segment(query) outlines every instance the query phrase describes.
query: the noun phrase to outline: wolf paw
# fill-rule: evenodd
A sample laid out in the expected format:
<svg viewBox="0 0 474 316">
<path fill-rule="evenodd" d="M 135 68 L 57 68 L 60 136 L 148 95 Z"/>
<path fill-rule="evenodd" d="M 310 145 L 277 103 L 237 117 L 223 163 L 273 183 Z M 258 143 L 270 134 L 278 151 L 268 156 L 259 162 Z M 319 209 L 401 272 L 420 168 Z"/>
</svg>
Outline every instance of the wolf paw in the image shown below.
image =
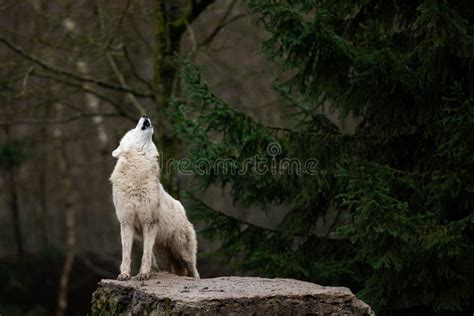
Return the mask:
<svg viewBox="0 0 474 316">
<path fill-rule="evenodd" d="M 136 279 L 141 281 L 150 279 L 151 274 L 149 273 L 139 273 L 138 275 L 137 273 Z"/>
<path fill-rule="evenodd" d="M 117 280 L 121 281 L 125 281 L 130 279 L 130 275 L 126 273 L 121 273 L 117 278 Z"/>
</svg>

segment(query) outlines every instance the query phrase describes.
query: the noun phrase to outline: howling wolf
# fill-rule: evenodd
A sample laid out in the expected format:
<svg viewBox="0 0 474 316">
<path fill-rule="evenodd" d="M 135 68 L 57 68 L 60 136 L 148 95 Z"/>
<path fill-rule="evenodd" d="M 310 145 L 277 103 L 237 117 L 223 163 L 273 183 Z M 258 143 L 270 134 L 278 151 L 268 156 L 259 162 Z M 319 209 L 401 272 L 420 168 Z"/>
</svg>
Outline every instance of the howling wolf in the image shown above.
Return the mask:
<svg viewBox="0 0 474 316">
<path fill-rule="evenodd" d="M 143 253 L 140 270 L 137 276 L 138 280 L 144 280 L 150 277 L 152 258 L 154 254 L 159 269 L 167 271 L 180 275 L 190 275 L 199 280 L 199 274 L 196 268 L 196 260 L 197 244 L 195 231 L 192 224 L 188 220 L 184 209 L 181 203 L 170 196 L 164 189 L 159 179 L 158 151 L 152 140 L 153 128 L 150 119 L 145 115 L 140 118 L 136 127 L 125 134 L 117 148 L 112 152 L 112 156 L 118 159 L 110 178 L 113 189 L 113 200 L 121 229 L 122 259 L 118 280 L 126 280 L 130 278 L 131 253 L 133 240 L 135 232 L 143 237 Z"/>
</svg>

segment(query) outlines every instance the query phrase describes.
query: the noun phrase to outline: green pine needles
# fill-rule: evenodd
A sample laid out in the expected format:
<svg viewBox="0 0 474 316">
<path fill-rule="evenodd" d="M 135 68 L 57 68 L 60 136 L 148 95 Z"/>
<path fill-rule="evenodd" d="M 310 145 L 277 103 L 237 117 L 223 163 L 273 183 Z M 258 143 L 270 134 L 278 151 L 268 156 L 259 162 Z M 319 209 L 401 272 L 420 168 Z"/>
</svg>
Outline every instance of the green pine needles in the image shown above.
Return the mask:
<svg viewBox="0 0 474 316">
<path fill-rule="evenodd" d="M 217 212 L 191 196 L 193 217 L 208 224 L 201 234 L 223 241 L 219 253 L 229 258 L 239 256 L 239 267 L 263 276 L 299 278 L 329 285 L 349 286 L 380 314 L 421 313 L 468 313 L 473 311 L 474 283 L 474 89 L 474 3 L 470 1 L 276 1 L 250 0 L 247 5 L 270 36 L 262 45 L 262 52 L 282 71 L 273 84 L 296 114 L 291 131 L 269 128 L 239 112 L 212 93 L 201 77 L 198 66 L 184 64 L 183 78 L 190 102 L 173 101 L 171 112 L 175 121 L 177 134 L 184 140 L 194 171 L 199 171 L 198 159 L 209 161 L 209 172 L 194 172 L 203 185 L 230 185 L 233 199 L 245 205 L 256 205 L 270 212 L 273 205 L 287 205 L 290 210 L 276 229 L 263 228 Z M 343 115 L 353 114 L 360 123 L 354 135 L 343 134 L 338 127 L 321 113 L 322 104 L 328 104 Z M 330 210 L 338 212 L 338 225 L 325 235 L 316 232 L 316 222 Z M 288 173 L 291 159 L 301 162 L 313 161 L 313 168 Z M 251 160 L 256 155 L 265 161 L 266 172 L 261 172 Z M 225 173 L 215 162 L 225 158 L 227 162 Z M 268 150 L 275 143 L 277 151 Z"/>
</svg>

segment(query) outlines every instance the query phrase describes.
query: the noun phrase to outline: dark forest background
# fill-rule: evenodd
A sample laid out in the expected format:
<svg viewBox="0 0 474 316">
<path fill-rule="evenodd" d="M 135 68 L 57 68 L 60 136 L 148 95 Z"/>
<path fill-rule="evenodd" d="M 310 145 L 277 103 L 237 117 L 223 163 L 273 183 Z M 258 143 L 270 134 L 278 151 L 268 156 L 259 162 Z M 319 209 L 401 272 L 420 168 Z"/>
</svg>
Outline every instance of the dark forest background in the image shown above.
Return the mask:
<svg viewBox="0 0 474 316">
<path fill-rule="evenodd" d="M 472 315 L 474 290 L 474 177 L 474 126 L 473 85 L 474 47 L 474 4 L 470 1 L 340 1 L 306 0 L 296 1 L 222 0 L 32 1 L 0 0 L 0 315 L 87 315 L 92 291 L 100 279 L 117 277 L 120 257 L 119 229 L 112 203 L 109 177 L 115 162 L 110 154 L 124 133 L 145 113 L 152 118 L 163 171 L 161 180 L 169 192 L 183 201 L 200 237 L 198 268 L 202 277 L 236 274 L 297 278 L 325 285 L 347 286 L 379 314 Z M 256 155 L 267 160 L 266 173 L 247 166 L 247 161 Z M 288 172 L 292 162 L 311 163 L 311 171 Z M 189 158 L 191 175 L 168 160 Z M 204 159 L 211 167 L 204 174 L 198 162 Z M 136 242 L 134 259 L 140 259 L 140 248 Z M 226 169 L 216 163 L 227 158 Z"/>
</svg>

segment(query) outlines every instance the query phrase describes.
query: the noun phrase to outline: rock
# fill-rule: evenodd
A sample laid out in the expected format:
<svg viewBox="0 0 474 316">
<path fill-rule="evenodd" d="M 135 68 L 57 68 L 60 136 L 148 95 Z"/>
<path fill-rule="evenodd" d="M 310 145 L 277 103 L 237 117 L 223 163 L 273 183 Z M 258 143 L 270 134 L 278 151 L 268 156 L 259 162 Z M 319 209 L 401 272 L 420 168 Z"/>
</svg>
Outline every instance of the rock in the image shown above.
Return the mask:
<svg viewBox="0 0 474 316">
<path fill-rule="evenodd" d="M 299 315 L 305 314 L 322 315 L 375 315 L 369 305 L 357 299 L 349 289 L 344 287 L 325 287 L 312 283 L 289 279 L 270 279 L 254 277 L 222 277 L 197 280 L 187 277 L 180 277 L 172 274 L 159 272 L 154 274 L 150 280 L 145 281 L 131 280 L 127 281 L 107 280 L 102 280 L 93 295 L 92 302 L 92 315 L 167 315 L 171 314 L 194 315 Z"/>
</svg>

